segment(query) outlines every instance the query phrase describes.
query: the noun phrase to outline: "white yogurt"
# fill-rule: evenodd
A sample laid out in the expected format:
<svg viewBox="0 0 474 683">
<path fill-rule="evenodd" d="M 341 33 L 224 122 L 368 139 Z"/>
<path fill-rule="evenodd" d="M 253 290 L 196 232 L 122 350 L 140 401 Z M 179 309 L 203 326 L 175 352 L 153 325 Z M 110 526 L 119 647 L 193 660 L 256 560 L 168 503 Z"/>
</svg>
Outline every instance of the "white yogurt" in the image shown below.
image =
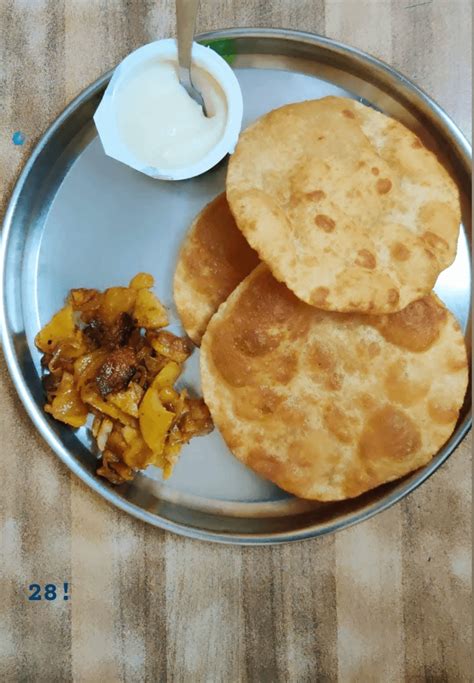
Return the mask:
<svg viewBox="0 0 474 683">
<path fill-rule="evenodd" d="M 192 70 L 193 83 L 203 96 L 208 116 L 204 115 L 201 107 L 193 100 L 179 82 L 176 61 L 155 58 L 141 65 L 131 73 L 115 94 L 118 132 L 124 143 L 136 157 L 149 166 L 165 169 L 175 169 L 190 165 L 205 157 L 223 136 L 227 118 L 227 103 L 222 89 L 215 79 L 201 68 L 194 66 Z"/>
<path fill-rule="evenodd" d="M 238 81 L 229 64 L 212 49 L 195 43 L 192 47 L 193 77 L 197 88 L 201 90 L 210 116 L 205 118 L 199 107 L 179 84 L 176 70 L 177 48 L 175 40 L 165 39 L 142 46 L 127 56 L 115 70 L 93 117 L 105 154 L 153 178 L 174 181 L 195 177 L 211 169 L 235 148 L 241 127 L 243 111 L 242 95 Z"/>
</svg>

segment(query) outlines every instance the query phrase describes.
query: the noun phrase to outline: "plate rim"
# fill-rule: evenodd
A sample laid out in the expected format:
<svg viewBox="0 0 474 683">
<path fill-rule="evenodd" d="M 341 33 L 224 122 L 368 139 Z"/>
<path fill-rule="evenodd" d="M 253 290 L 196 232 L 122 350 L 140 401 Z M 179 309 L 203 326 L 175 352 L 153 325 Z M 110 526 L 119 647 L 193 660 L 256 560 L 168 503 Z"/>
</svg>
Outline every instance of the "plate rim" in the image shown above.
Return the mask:
<svg viewBox="0 0 474 683">
<path fill-rule="evenodd" d="M 5 270 L 8 240 L 13 224 L 16 207 L 29 174 L 37 159 L 55 133 L 74 110 L 104 85 L 111 77 L 113 68 L 102 75 L 78 94 L 61 112 L 41 136 L 27 160 L 12 190 L 4 215 L 1 237 L 0 264 L 0 330 L 3 353 L 9 373 L 17 393 L 29 417 L 45 441 L 68 468 L 93 490 L 122 511 L 154 526 L 189 538 L 233 545 L 267 545 L 306 540 L 344 529 L 366 520 L 387 509 L 407 496 L 431 476 L 453 453 L 472 427 L 471 409 L 451 437 L 449 446 L 445 445 L 434 459 L 413 479 L 381 500 L 373 503 L 358 513 L 347 513 L 341 518 L 320 527 L 314 524 L 296 530 L 266 533 L 240 533 L 205 530 L 168 520 L 157 513 L 150 513 L 116 494 L 113 489 L 107 487 L 72 458 L 60 439 L 50 428 L 34 401 L 30 390 L 23 376 L 10 336 L 7 319 L 7 307 L 5 293 Z M 442 107 L 412 81 L 388 64 L 364 51 L 341 42 L 314 33 L 290 29 L 266 28 L 229 28 L 202 33 L 196 36 L 196 40 L 220 40 L 236 38 L 269 38 L 285 39 L 321 47 L 357 58 L 391 78 L 396 78 L 409 91 L 415 94 L 437 117 L 454 138 L 465 156 L 472 158 L 471 146 L 462 132 Z"/>
</svg>

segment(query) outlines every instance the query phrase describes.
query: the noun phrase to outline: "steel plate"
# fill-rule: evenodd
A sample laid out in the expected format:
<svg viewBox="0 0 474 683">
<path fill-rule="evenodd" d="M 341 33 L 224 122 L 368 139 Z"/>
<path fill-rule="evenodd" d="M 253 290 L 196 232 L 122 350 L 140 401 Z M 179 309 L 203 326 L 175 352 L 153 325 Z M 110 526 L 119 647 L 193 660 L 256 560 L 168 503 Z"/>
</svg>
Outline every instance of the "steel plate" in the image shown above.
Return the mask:
<svg viewBox="0 0 474 683">
<path fill-rule="evenodd" d="M 454 435 L 429 465 L 403 480 L 379 488 L 352 501 L 332 504 L 314 504 L 293 498 L 249 471 L 229 453 L 218 433 L 194 440 L 186 447 L 171 480 L 163 484 L 158 471 L 148 470 L 129 485 L 114 488 L 95 476 L 96 456 L 85 428 L 75 432 L 49 418 L 43 411 L 39 358 L 33 342 L 36 332 L 62 304 L 69 288 L 81 286 L 104 288 L 116 284 L 125 284 L 137 271 L 149 271 L 157 277 L 157 294 L 171 309 L 174 329 L 180 330 L 172 299 L 171 284 L 178 249 L 193 215 L 224 187 L 225 163 L 197 179 L 173 183 L 152 180 L 105 156 L 95 133 L 92 117 L 111 74 L 106 74 L 74 100 L 45 134 L 29 160 L 13 192 L 4 222 L 1 263 L 1 317 L 4 354 L 17 391 L 36 427 L 65 464 L 95 491 L 123 510 L 157 526 L 195 538 L 232 543 L 269 543 L 305 539 L 346 527 L 389 507 L 427 479 L 449 456 L 470 427 L 470 406 L 467 399 Z M 386 65 L 357 50 L 314 35 L 291 31 L 235 29 L 207 34 L 200 39 L 229 39 L 244 100 L 244 126 L 270 109 L 286 103 L 333 94 L 355 97 L 403 121 L 443 158 L 457 182 L 464 198 L 464 222 L 456 262 L 441 275 L 435 288 L 465 329 L 469 329 L 471 275 L 470 270 L 470 147 L 448 116 L 410 81 Z M 196 350 L 183 379 L 198 391 L 198 354 Z"/>
</svg>

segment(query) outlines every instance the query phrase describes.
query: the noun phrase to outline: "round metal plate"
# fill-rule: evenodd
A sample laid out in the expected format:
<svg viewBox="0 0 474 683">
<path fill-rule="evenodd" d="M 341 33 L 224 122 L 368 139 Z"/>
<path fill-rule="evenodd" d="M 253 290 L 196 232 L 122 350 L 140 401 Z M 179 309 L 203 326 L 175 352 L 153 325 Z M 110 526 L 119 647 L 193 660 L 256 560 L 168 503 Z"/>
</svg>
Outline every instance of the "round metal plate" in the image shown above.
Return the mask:
<svg viewBox="0 0 474 683">
<path fill-rule="evenodd" d="M 337 530 L 367 518 L 397 502 L 429 477 L 448 457 L 470 427 L 470 406 L 466 400 L 454 436 L 427 466 L 403 480 L 379 488 L 354 500 L 331 504 L 316 504 L 295 499 L 253 474 L 231 456 L 217 432 L 194 440 L 185 448 L 172 478 L 166 484 L 152 467 L 129 484 L 115 489 L 95 475 L 96 459 L 87 430 L 73 431 L 44 414 L 38 351 L 34 347 L 34 335 L 61 306 L 70 287 L 104 287 L 126 283 L 137 271 L 149 271 L 157 277 L 156 293 L 170 307 L 174 328 L 180 330 L 172 299 L 171 283 L 179 246 L 194 214 L 224 188 L 224 163 L 197 179 L 175 183 L 154 181 L 105 156 L 95 133 L 92 117 L 111 74 L 106 74 L 74 100 L 45 134 L 29 160 L 13 192 L 4 222 L 1 261 L 1 317 L 4 354 L 17 391 L 36 427 L 65 464 L 95 491 L 123 510 L 156 526 L 196 538 L 231 543 L 270 543 L 304 539 Z M 470 302 L 470 147 L 458 129 L 442 110 L 412 83 L 383 63 L 359 51 L 318 36 L 293 31 L 236 29 L 208 34 L 199 38 L 224 40 L 235 55 L 233 65 L 242 88 L 244 101 L 244 126 L 267 111 L 286 103 L 337 93 L 357 98 L 403 121 L 440 155 L 456 180 L 463 197 L 464 217 L 456 262 L 440 276 L 435 290 L 459 319 L 465 331 L 469 328 Z M 199 391 L 198 350 L 188 364 L 183 382 Z"/>
</svg>

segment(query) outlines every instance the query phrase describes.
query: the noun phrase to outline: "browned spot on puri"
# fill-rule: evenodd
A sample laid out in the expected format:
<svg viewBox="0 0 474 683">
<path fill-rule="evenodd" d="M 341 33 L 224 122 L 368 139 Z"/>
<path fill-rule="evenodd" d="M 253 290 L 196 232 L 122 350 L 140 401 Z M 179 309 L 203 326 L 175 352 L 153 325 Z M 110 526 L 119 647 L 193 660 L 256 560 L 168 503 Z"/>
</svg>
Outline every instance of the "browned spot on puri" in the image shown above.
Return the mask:
<svg viewBox="0 0 474 683">
<path fill-rule="evenodd" d="M 351 110 L 345 109 L 342 111 L 342 115 L 346 117 L 346 118 L 355 119 L 355 115 Z"/>
<path fill-rule="evenodd" d="M 281 339 L 281 335 L 271 335 L 265 330 L 257 329 L 251 330 L 247 329 L 243 333 L 235 338 L 235 345 L 244 355 L 252 357 L 264 355 L 275 349 L 279 344 Z"/>
<path fill-rule="evenodd" d="M 367 352 L 370 358 L 373 358 L 380 354 L 381 348 L 380 350 L 380 345 L 375 342 L 370 342 L 367 346 Z"/>
<path fill-rule="evenodd" d="M 364 268 L 371 269 L 375 269 L 376 265 L 376 259 L 373 253 L 366 249 L 362 249 L 357 252 L 358 255 L 355 261 L 355 264 Z"/>
<path fill-rule="evenodd" d="M 372 166 L 371 171 L 374 176 L 378 176 L 380 171 L 379 170 L 377 167 L 373 167 Z"/>
<path fill-rule="evenodd" d="M 348 353 L 343 347 L 339 352 L 340 356 L 343 362 L 345 370 L 350 373 L 368 374 L 372 372 L 371 360 L 380 354 L 381 348 L 377 342 L 360 341 L 353 346 L 350 346 Z"/>
<path fill-rule="evenodd" d="M 379 330 L 382 335 L 390 342 L 408 350 L 417 352 L 427 350 L 438 338 L 442 328 L 445 324 L 447 319 L 447 311 L 433 296 L 429 295 L 410 304 L 402 310 L 387 316 L 373 317 L 372 322 Z"/>
<path fill-rule="evenodd" d="M 357 395 L 355 401 L 356 404 L 365 410 L 373 410 L 376 404 L 375 400 L 370 394 L 364 393 L 360 393 L 362 394 Z"/>
<path fill-rule="evenodd" d="M 278 363 L 275 359 L 275 364 L 272 364 L 272 369 L 276 380 L 280 383 L 285 385 L 289 383 L 290 381 L 296 374 L 298 366 L 298 358 L 295 352 L 284 355 L 278 359 Z"/>
<path fill-rule="evenodd" d="M 408 376 L 405 364 L 400 362 L 396 362 L 390 366 L 387 372 L 384 383 L 387 396 L 390 400 L 405 406 L 409 406 L 422 400 L 426 395 L 429 389 L 429 382 L 425 380 L 416 380 L 415 378 Z"/>
<path fill-rule="evenodd" d="M 336 363 L 335 357 L 332 351 L 327 347 L 318 342 L 314 342 L 309 348 L 307 355 L 307 359 L 310 366 L 317 374 L 334 370 Z"/>
<path fill-rule="evenodd" d="M 259 420 L 266 419 L 276 411 L 283 400 L 283 397 L 267 387 L 247 387 L 245 392 L 239 400 L 235 402 L 234 408 L 236 416 L 245 420 Z"/>
<path fill-rule="evenodd" d="M 254 280 L 255 286 L 250 288 L 243 293 L 232 318 L 221 322 L 212 338 L 210 351 L 215 364 L 223 379 L 234 386 L 244 386 L 252 374 L 252 362 L 255 357 L 262 356 L 272 351 L 279 345 L 281 338 L 277 331 L 282 321 L 288 322 L 293 319 L 300 306 L 298 301 L 285 286 L 278 283 L 268 271 L 262 271 Z"/>
<path fill-rule="evenodd" d="M 249 453 L 247 461 L 247 465 L 262 476 L 270 480 L 274 480 L 281 471 L 281 466 L 277 459 L 260 447 L 252 449 Z"/>
<path fill-rule="evenodd" d="M 311 303 L 316 306 L 325 304 L 330 291 L 327 287 L 317 287 L 312 291 L 310 298 Z"/>
<path fill-rule="evenodd" d="M 310 347 L 308 351 L 307 360 L 309 367 L 309 372 L 313 379 L 318 382 L 323 383 L 328 390 L 339 390 L 342 386 L 342 375 L 336 371 L 336 359 L 331 349 L 318 342 L 314 342 Z"/>
<path fill-rule="evenodd" d="M 326 194 L 321 190 L 316 190 L 309 192 L 305 193 L 306 198 L 310 199 L 311 200 L 318 201 L 323 200 L 326 196 Z"/>
<path fill-rule="evenodd" d="M 392 186 L 392 182 L 387 178 L 380 178 L 376 183 L 376 189 L 379 194 L 384 195 L 382 194 L 386 194 L 391 191 Z"/>
<path fill-rule="evenodd" d="M 283 284 L 277 282 L 267 270 L 261 270 L 252 281 L 253 286 L 243 292 L 231 319 L 226 318 L 218 324 L 212 338 L 210 352 L 214 362 L 223 379 L 233 386 L 244 386 L 252 375 L 254 358 L 260 356 L 264 356 L 275 349 L 280 343 L 283 330 L 287 327 L 296 335 L 304 334 L 307 324 L 307 316 L 304 315 L 305 307 Z"/>
<path fill-rule="evenodd" d="M 422 239 L 432 248 L 436 250 L 447 250 L 449 247 L 448 243 L 442 238 L 433 232 L 427 231 L 422 235 Z"/>
<path fill-rule="evenodd" d="M 364 371 L 366 370 L 367 350 L 367 345 L 363 342 L 359 342 L 354 345 L 343 346 L 338 349 L 338 357 L 345 373 L 350 374 Z"/>
<path fill-rule="evenodd" d="M 298 267 L 300 265 L 302 265 L 307 268 L 315 268 L 318 264 L 318 257 L 313 254 L 307 254 L 302 257 L 300 257 Z"/>
<path fill-rule="evenodd" d="M 437 259 L 436 257 L 430 249 L 425 248 L 423 251 L 426 256 L 428 259 L 429 260 L 433 262 L 433 261 L 437 261 Z"/>
<path fill-rule="evenodd" d="M 237 436 L 234 434 L 230 435 L 232 436 L 226 438 L 226 442 L 230 450 L 234 453 L 239 448 L 243 445 L 243 441 L 241 437 Z"/>
<path fill-rule="evenodd" d="M 334 468 L 334 458 L 331 451 L 334 445 L 328 435 L 320 430 L 316 440 L 312 434 L 297 436 L 294 441 L 289 443 L 287 451 L 288 458 L 284 474 L 285 478 L 280 482 L 285 489 L 285 484 L 297 488 L 298 493 L 304 496 L 304 492 L 310 488 L 312 482 L 325 482 L 330 478 Z"/>
<path fill-rule="evenodd" d="M 281 403 L 283 399 L 280 395 L 268 388 L 262 388 L 260 391 L 260 405 L 262 413 L 267 414 L 273 413 Z"/>
<path fill-rule="evenodd" d="M 453 357 L 455 356 L 449 356 L 446 360 L 446 365 L 448 370 L 455 372 L 457 372 L 465 369 L 467 364 L 465 356 Z"/>
<path fill-rule="evenodd" d="M 351 418 L 335 405 L 327 405 L 323 414 L 324 421 L 327 428 L 338 440 L 344 443 L 351 443 L 354 431 L 353 426 L 354 420 Z"/>
<path fill-rule="evenodd" d="M 317 214 L 314 220 L 316 225 L 326 232 L 328 233 L 332 232 L 335 228 L 335 221 L 330 217 L 324 214 Z"/>
<path fill-rule="evenodd" d="M 429 414 L 433 421 L 439 424 L 453 424 L 457 421 L 458 415 L 458 410 L 451 406 L 447 406 L 431 400 L 428 404 L 428 410 Z"/>
<path fill-rule="evenodd" d="M 421 437 L 418 429 L 410 417 L 403 411 L 391 405 L 387 405 L 372 414 L 366 424 L 359 441 L 359 450 L 361 457 L 375 464 L 377 461 L 390 459 L 397 461 L 403 461 L 418 450 L 421 445 Z"/>
<path fill-rule="evenodd" d="M 341 389 L 343 384 L 343 378 L 341 374 L 336 372 L 333 372 L 328 375 L 325 382 L 325 386 L 327 390 L 337 391 Z"/>
<path fill-rule="evenodd" d="M 390 252 L 393 259 L 399 261 L 407 261 L 410 255 L 410 251 L 404 244 L 399 242 L 396 242 L 391 245 Z"/>
<path fill-rule="evenodd" d="M 306 416 L 303 409 L 303 411 L 297 407 L 293 407 L 285 403 L 279 408 L 279 420 L 283 415 L 284 422 L 287 427 L 300 429 L 304 425 L 306 420 Z"/>
<path fill-rule="evenodd" d="M 354 190 L 354 188 L 346 192 L 346 196 L 351 199 L 362 197 L 362 194 L 360 190 L 356 188 Z"/>
<path fill-rule="evenodd" d="M 387 296 L 387 300 L 389 304 L 394 305 L 398 303 L 399 299 L 399 293 L 396 289 L 392 288 L 388 290 Z"/>
<path fill-rule="evenodd" d="M 257 254 L 251 248 L 241 232 L 237 227 L 226 200 L 225 192 L 216 198 L 202 211 L 194 225 L 194 234 L 182 253 L 181 258 L 185 271 L 185 275 L 192 283 L 192 288 L 204 294 L 211 301 L 217 304 L 225 300 L 243 278 L 255 268 L 259 261 Z M 226 236 L 225 240 L 219 238 L 222 233 Z"/>
<path fill-rule="evenodd" d="M 419 139 L 417 138 L 415 138 L 412 143 L 411 146 L 413 149 L 419 149 L 423 147 L 423 145 Z"/>
<path fill-rule="evenodd" d="M 439 255 L 440 250 L 443 256 L 450 254 L 450 244 L 454 247 L 453 240 L 457 234 L 460 218 L 455 205 L 445 201 L 431 200 L 423 204 L 420 208 L 417 215 L 417 221 L 423 229 L 423 237 L 425 244 Z"/>
</svg>

